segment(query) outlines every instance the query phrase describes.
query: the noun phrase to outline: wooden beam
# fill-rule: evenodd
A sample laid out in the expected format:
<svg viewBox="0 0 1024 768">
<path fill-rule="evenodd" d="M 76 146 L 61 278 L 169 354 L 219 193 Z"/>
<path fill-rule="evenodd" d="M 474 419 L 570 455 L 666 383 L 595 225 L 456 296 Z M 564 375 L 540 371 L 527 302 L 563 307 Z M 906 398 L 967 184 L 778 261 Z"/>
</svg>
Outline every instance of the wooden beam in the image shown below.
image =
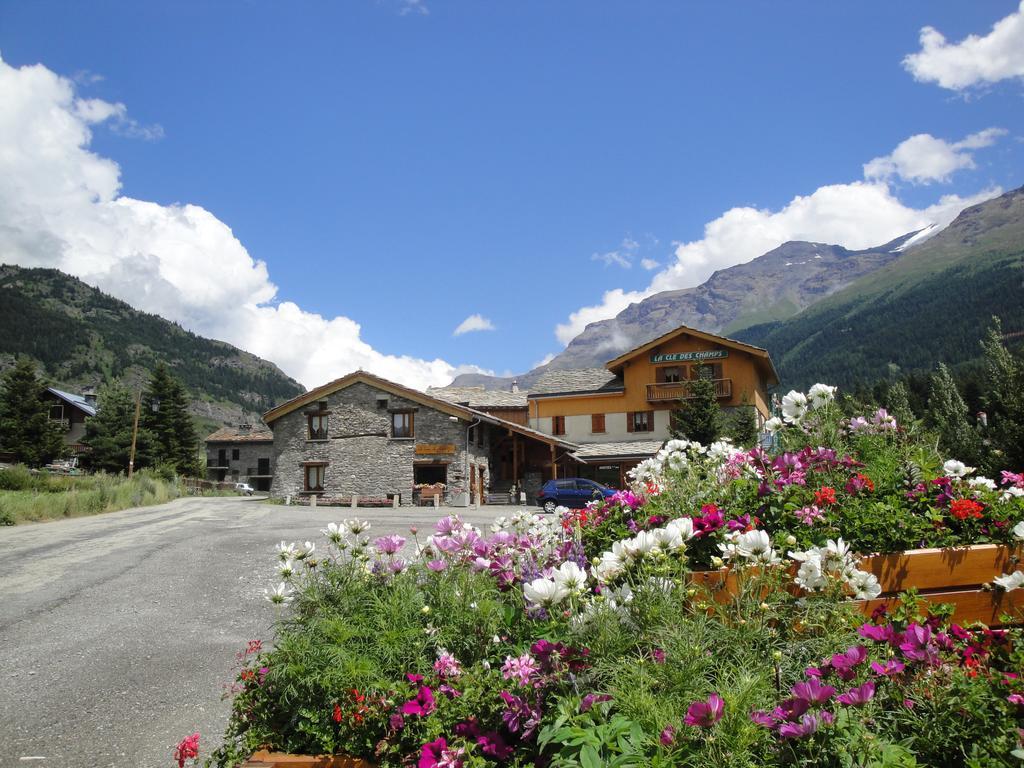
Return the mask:
<svg viewBox="0 0 1024 768">
<path fill-rule="evenodd" d="M 552 479 L 558 479 L 558 470 L 556 460 L 556 450 L 554 444 L 549 444 L 550 452 L 550 456 L 552 475 Z"/>
<path fill-rule="evenodd" d="M 518 468 L 519 448 L 518 444 L 517 433 L 513 432 L 512 433 L 513 470 L 513 482 L 518 483 L 519 479 Z"/>
</svg>

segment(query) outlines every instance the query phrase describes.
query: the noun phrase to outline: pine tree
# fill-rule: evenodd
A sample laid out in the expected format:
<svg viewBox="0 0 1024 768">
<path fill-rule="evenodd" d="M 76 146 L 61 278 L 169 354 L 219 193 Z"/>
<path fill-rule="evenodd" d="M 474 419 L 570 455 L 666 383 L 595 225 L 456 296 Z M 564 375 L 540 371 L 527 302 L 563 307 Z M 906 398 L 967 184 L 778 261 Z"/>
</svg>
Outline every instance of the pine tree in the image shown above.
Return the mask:
<svg viewBox="0 0 1024 768">
<path fill-rule="evenodd" d="M 135 399 L 129 391 L 117 382 L 104 388 L 99 394 L 97 415 L 87 422 L 85 443 L 91 448 L 87 461 L 93 469 L 116 473 L 124 472 L 128 468 L 135 411 Z M 151 466 L 154 440 L 152 433 L 144 428 L 139 428 L 136 440 L 135 469 Z"/>
<path fill-rule="evenodd" d="M 197 444 L 198 440 L 193 423 L 187 409 L 189 401 L 184 387 L 179 380 L 173 377 L 163 363 L 159 363 L 153 371 L 149 385 L 143 397 L 141 426 L 150 432 L 154 439 L 153 463 L 171 468 L 178 474 L 194 476 L 198 470 Z"/>
<path fill-rule="evenodd" d="M 903 426 L 908 426 L 915 421 L 915 416 L 910 406 L 909 399 L 909 392 L 906 384 L 902 381 L 897 381 L 889 387 L 886 400 L 887 412 L 896 419 L 898 425 Z"/>
<path fill-rule="evenodd" d="M 65 449 L 61 427 L 49 419 L 49 408 L 46 401 L 46 385 L 37 377 L 35 364 L 26 356 L 18 360 L 15 366 L 6 372 L 0 381 L 0 446 L 14 454 L 15 461 L 32 466 L 42 465 L 61 455 Z"/>
<path fill-rule="evenodd" d="M 722 414 L 716 397 L 714 381 L 699 377 L 688 382 L 689 397 L 681 401 L 677 409 L 673 411 L 670 421 L 670 432 L 673 438 L 693 440 L 705 445 L 712 443 L 720 436 L 722 429 Z"/>
<path fill-rule="evenodd" d="M 749 448 L 754 447 L 758 440 L 758 434 L 755 408 L 747 403 L 746 397 L 744 397 L 742 404 L 729 412 L 723 419 L 723 432 L 728 437 L 738 446 Z"/>
<path fill-rule="evenodd" d="M 981 342 L 984 353 L 984 378 L 981 399 L 987 418 L 987 426 L 982 427 L 991 454 L 988 462 L 990 470 L 1015 469 L 1024 466 L 1024 362 L 1014 357 L 1002 344 L 1002 327 L 998 317 L 994 317 L 985 339 Z"/>
<path fill-rule="evenodd" d="M 956 458 L 976 465 L 981 457 L 981 444 L 979 434 L 970 421 L 967 407 L 953 379 L 944 363 L 940 363 L 937 371 L 933 374 L 929 402 L 929 417 L 939 436 L 939 445 L 949 458 Z"/>
</svg>

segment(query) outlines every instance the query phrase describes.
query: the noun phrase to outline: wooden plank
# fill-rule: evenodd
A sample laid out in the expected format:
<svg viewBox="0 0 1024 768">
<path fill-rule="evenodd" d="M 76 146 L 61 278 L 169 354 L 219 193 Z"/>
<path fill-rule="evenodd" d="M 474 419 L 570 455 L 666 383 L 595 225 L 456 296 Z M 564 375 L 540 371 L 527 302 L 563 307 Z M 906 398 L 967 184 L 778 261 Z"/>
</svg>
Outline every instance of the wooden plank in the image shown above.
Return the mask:
<svg viewBox="0 0 1024 768">
<path fill-rule="evenodd" d="M 921 600 L 930 604 L 951 603 L 956 607 L 952 620 L 962 624 L 966 624 L 979 621 L 991 626 L 1003 625 L 999 617 L 1003 613 L 1018 617 L 1024 608 L 1024 591 L 1009 592 L 978 590 L 949 590 L 928 593 L 919 596 Z M 863 601 L 859 605 L 864 615 L 869 615 L 880 605 L 890 602 L 894 598 L 881 598 L 873 600 Z"/>
<path fill-rule="evenodd" d="M 360 759 L 343 756 L 314 756 L 296 755 L 262 750 L 254 753 L 248 762 L 244 764 L 243 768 L 262 768 L 267 765 L 276 768 L 374 768 L 373 764 Z"/>
<path fill-rule="evenodd" d="M 884 593 L 896 593 L 912 587 L 922 590 L 955 587 L 977 587 L 1004 573 L 1011 572 L 1016 567 L 1011 561 L 1015 550 L 1003 545 L 986 544 L 955 548 L 910 550 L 901 553 L 867 556 L 861 562 L 860 569 L 871 572 L 878 578 Z"/>
</svg>

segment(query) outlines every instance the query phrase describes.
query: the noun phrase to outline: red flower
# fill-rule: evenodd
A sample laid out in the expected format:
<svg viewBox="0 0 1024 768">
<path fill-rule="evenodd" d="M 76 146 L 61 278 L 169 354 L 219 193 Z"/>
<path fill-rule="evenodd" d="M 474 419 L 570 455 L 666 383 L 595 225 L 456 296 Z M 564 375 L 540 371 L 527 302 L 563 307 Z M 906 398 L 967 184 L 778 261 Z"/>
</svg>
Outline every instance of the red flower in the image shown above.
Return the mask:
<svg viewBox="0 0 1024 768">
<path fill-rule="evenodd" d="M 334 706 L 333 715 L 333 719 L 335 723 L 340 723 L 342 719 L 342 711 L 339 704 L 336 703 Z"/>
<path fill-rule="evenodd" d="M 815 492 L 815 505 L 820 506 L 836 504 L 837 502 L 835 489 L 828 486 L 824 486 Z"/>
<path fill-rule="evenodd" d="M 959 520 L 963 521 L 970 517 L 977 519 L 982 517 L 983 506 L 980 504 L 970 499 L 958 499 L 951 502 L 950 511 L 953 516 Z"/>
<path fill-rule="evenodd" d="M 198 732 L 182 739 L 174 750 L 174 758 L 178 763 L 179 768 L 184 768 L 185 762 L 190 759 L 198 758 L 199 742 L 200 736 Z"/>
</svg>

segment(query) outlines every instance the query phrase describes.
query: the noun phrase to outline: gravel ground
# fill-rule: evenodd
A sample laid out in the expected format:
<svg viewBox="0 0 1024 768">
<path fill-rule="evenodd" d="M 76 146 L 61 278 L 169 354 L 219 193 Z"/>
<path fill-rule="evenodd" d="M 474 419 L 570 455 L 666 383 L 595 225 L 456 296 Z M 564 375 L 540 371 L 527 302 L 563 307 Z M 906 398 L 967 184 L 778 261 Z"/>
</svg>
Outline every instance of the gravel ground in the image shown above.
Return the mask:
<svg viewBox="0 0 1024 768">
<path fill-rule="evenodd" d="M 50 523 L 0 528 L 0 766 L 26 766 L 168 768 L 174 746 L 183 736 L 199 730 L 203 755 L 219 742 L 230 709 L 221 692 L 234 675 L 235 654 L 251 639 L 269 637 L 274 608 L 262 598 L 262 589 L 273 585 L 274 545 L 281 540 L 326 543 L 319 531 L 328 523 L 356 515 L 372 523 L 371 534 L 405 533 L 412 524 L 427 532 L 437 518 L 454 511 L 481 526 L 515 508 L 491 507 L 479 510 L 305 508 L 271 505 L 245 498 L 190 498 L 162 505 Z"/>
</svg>

